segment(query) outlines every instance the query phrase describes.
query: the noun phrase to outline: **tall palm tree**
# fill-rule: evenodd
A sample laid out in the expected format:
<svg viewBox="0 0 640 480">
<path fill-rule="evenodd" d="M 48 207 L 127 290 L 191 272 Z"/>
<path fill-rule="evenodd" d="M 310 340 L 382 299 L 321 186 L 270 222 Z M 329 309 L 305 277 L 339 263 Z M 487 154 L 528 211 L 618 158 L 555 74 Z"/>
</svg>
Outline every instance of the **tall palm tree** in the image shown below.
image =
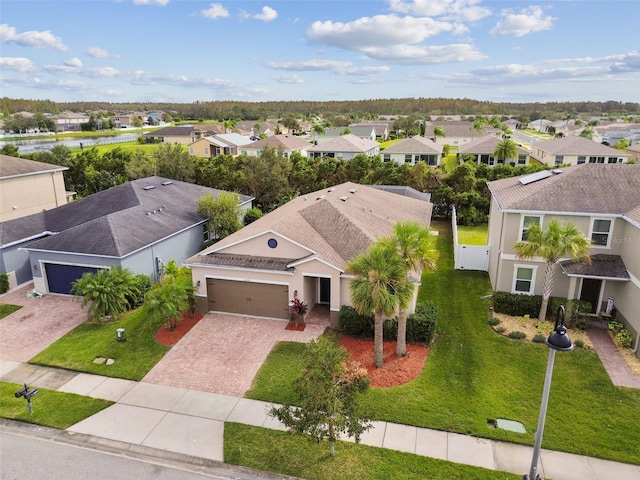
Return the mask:
<svg viewBox="0 0 640 480">
<path fill-rule="evenodd" d="M 318 135 L 322 135 L 326 134 L 324 126 L 320 123 L 315 123 L 313 126 L 313 143 L 317 145 L 317 137 Z"/>
<path fill-rule="evenodd" d="M 387 317 L 393 314 L 397 305 L 408 303 L 413 295 L 407 279 L 407 270 L 403 261 L 396 249 L 382 242 L 375 242 L 369 249 L 358 256 L 351 259 L 347 264 L 346 271 L 355 276 L 350 285 L 352 304 L 359 313 L 367 315 L 374 311 L 374 365 L 379 368 L 383 366 L 383 316 Z"/>
<path fill-rule="evenodd" d="M 494 158 L 495 158 L 499 161 L 505 162 L 511 159 L 518 159 L 518 152 L 517 145 L 512 139 L 505 138 L 498 143 L 493 153 Z"/>
<path fill-rule="evenodd" d="M 441 126 L 436 126 L 434 129 L 434 137 L 446 137 L 446 134 L 445 129 Z"/>
<path fill-rule="evenodd" d="M 472 139 L 473 137 L 473 133 L 476 132 L 481 133 L 479 134 L 484 134 L 485 132 L 486 119 L 482 116 L 478 116 L 474 121 L 473 124 L 470 128 L 470 130 L 472 134 Z"/>
<path fill-rule="evenodd" d="M 422 277 L 422 271 L 425 267 L 432 270 L 437 268 L 436 261 L 439 255 L 433 244 L 429 229 L 414 221 L 398 222 L 394 227 L 394 232 L 393 236 L 383 240 L 388 246 L 396 249 L 407 270 L 408 274 L 415 273 L 418 279 Z M 396 354 L 400 356 L 406 356 L 406 343 L 407 305 L 399 305 Z M 414 291 L 415 285 L 408 279 L 412 296 Z"/>
<path fill-rule="evenodd" d="M 555 266 L 563 256 L 569 255 L 575 261 L 584 261 L 591 264 L 591 259 L 588 249 L 590 242 L 574 224 L 563 224 L 553 218 L 544 230 L 538 223 L 531 223 L 527 228 L 527 240 L 517 242 L 513 247 L 519 259 L 531 259 L 535 257 L 542 257 L 546 263 L 545 276 L 542 291 L 542 303 L 538 317 L 538 321 L 544 321 L 546 317 L 546 311 L 550 296 L 553 290 Z"/>
</svg>

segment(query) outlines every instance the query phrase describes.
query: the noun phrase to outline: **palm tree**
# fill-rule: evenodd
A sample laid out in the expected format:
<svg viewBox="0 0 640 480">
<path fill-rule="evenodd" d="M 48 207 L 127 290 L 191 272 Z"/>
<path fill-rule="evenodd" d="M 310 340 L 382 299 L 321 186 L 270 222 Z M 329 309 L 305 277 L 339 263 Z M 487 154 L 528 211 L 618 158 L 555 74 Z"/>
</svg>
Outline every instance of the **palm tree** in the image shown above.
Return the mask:
<svg viewBox="0 0 640 480">
<path fill-rule="evenodd" d="M 445 129 L 441 126 L 436 126 L 434 129 L 434 137 L 446 137 L 446 134 Z"/>
<path fill-rule="evenodd" d="M 518 159 L 518 152 L 517 145 L 512 139 L 505 138 L 498 143 L 493 153 L 494 158 L 503 163 L 510 159 Z"/>
<path fill-rule="evenodd" d="M 324 126 L 320 123 L 315 123 L 313 126 L 313 143 L 317 145 L 317 136 L 320 135 L 324 135 L 326 132 Z"/>
<path fill-rule="evenodd" d="M 473 123 L 473 124 L 470 128 L 472 135 L 472 139 L 473 137 L 473 133 L 476 132 L 481 133 L 479 134 L 484 134 L 485 132 L 486 119 L 482 116 L 478 116 Z"/>
<path fill-rule="evenodd" d="M 546 263 L 545 276 L 542 291 L 542 303 L 538 317 L 538 321 L 544 321 L 546 317 L 546 311 L 550 296 L 553 290 L 555 266 L 561 258 L 568 254 L 574 261 L 584 261 L 591 264 L 591 259 L 588 250 L 590 242 L 574 224 L 561 224 L 558 220 L 554 219 L 549 222 L 548 226 L 544 229 L 537 223 L 531 223 L 527 228 L 527 240 L 517 242 L 513 247 L 519 259 L 531 259 L 535 257 L 542 257 Z"/>
<path fill-rule="evenodd" d="M 347 264 L 346 271 L 356 276 L 350 283 L 352 305 L 357 311 L 365 316 L 374 311 L 374 365 L 379 368 L 383 366 L 383 316 L 389 316 L 393 314 L 397 305 L 403 305 L 408 303 L 412 296 L 412 288 L 407 281 L 407 270 L 403 261 L 395 248 L 390 247 L 382 242 L 375 242 L 369 249 L 358 256 L 351 259 Z"/>
<path fill-rule="evenodd" d="M 438 251 L 434 249 L 429 229 L 414 221 L 398 222 L 394 227 L 394 236 L 382 240 L 389 246 L 396 249 L 406 268 L 408 273 L 414 272 L 417 278 L 421 279 L 423 267 L 433 270 L 437 268 Z M 400 305 L 398 316 L 398 325 L 396 354 L 400 356 L 406 356 L 406 341 L 407 305 Z M 415 285 L 408 279 L 412 296 Z"/>
<path fill-rule="evenodd" d="M 591 140 L 592 139 L 594 134 L 594 130 L 592 128 L 588 127 L 586 128 L 584 128 L 579 135 L 581 137 L 586 138 Z"/>
</svg>

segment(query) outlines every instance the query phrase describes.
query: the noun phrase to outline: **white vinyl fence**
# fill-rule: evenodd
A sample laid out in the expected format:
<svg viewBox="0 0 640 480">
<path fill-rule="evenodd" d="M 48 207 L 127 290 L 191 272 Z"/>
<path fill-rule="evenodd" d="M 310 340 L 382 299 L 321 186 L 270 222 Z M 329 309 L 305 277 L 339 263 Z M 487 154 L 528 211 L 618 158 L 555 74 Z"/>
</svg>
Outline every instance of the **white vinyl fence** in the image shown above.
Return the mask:
<svg viewBox="0 0 640 480">
<path fill-rule="evenodd" d="M 488 271 L 490 247 L 487 245 L 482 246 L 472 245 L 460 245 L 458 241 L 457 222 L 456 209 L 452 206 L 452 225 L 454 248 L 454 268 L 462 270 L 471 270 Z"/>
</svg>

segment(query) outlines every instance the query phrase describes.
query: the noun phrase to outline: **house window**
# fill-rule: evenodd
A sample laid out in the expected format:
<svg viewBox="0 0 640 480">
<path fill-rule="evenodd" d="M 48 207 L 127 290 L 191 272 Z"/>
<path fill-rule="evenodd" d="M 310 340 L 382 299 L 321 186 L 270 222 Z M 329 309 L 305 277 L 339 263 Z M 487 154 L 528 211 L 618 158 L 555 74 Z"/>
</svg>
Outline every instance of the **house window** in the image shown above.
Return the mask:
<svg viewBox="0 0 640 480">
<path fill-rule="evenodd" d="M 562 164 L 564 160 L 564 156 L 562 155 L 556 155 L 555 158 L 555 165 Z"/>
<path fill-rule="evenodd" d="M 608 247 L 610 240 L 612 225 L 612 220 L 608 219 L 593 219 L 590 238 L 593 245 L 595 246 Z"/>
<path fill-rule="evenodd" d="M 520 165 L 524 165 L 526 164 L 527 156 L 525 155 L 520 155 L 518 158 L 518 164 Z"/>
<path fill-rule="evenodd" d="M 586 161 L 586 157 L 584 156 L 578 156 L 577 160 L 577 164 L 584 164 Z"/>
<path fill-rule="evenodd" d="M 207 242 L 211 240 L 211 238 L 208 226 L 208 222 L 204 224 L 203 225 L 203 236 L 204 242 Z"/>
<path fill-rule="evenodd" d="M 384 154 L 383 162 L 384 161 L 386 163 L 390 162 L 391 158 L 390 159 L 390 154 Z"/>
<path fill-rule="evenodd" d="M 192 155 L 194 154 L 194 149 L 191 147 L 189 147 L 189 154 Z"/>
<path fill-rule="evenodd" d="M 618 163 L 618 158 L 616 157 L 609 157 L 608 159 L 608 163 Z"/>
<path fill-rule="evenodd" d="M 205 155 L 209 155 L 209 148 L 207 147 L 204 148 L 204 153 Z"/>
<path fill-rule="evenodd" d="M 520 240 L 523 241 L 527 241 L 528 237 L 528 227 L 534 224 L 541 225 L 541 216 L 536 216 L 524 215 L 521 217 Z"/>
<path fill-rule="evenodd" d="M 405 157 L 405 163 L 412 163 L 412 158 L 411 154 L 406 154 Z"/>
<path fill-rule="evenodd" d="M 512 293 L 533 294 L 533 292 L 535 281 L 535 267 L 515 265 Z"/>
<path fill-rule="evenodd" d="M 604 163 L 605 157 L 601 156 L 603 157 L 590 156 L 592 157 L 589 157 L 589 163 Z"/>
</svg>

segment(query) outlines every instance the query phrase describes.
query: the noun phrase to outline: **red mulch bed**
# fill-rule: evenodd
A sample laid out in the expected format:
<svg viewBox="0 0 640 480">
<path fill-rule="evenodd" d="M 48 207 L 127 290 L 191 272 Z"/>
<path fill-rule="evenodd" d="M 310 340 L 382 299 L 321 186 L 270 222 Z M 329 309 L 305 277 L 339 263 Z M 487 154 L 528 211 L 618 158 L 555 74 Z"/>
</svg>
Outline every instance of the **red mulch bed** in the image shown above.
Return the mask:
<svg viewBox="0 0 640 480">
<path fill-rule="evenodd" d="M 285 330 L 300 331 L 304 331 L 306 324 L 301 322 L 299 322 L 297 326 L 292 322 L 288 322 L 288 323 L 285 328 Z"/>
<path fill-rule="evenodd" d="M 169 329 L 166 323 L 161 326 L 155 333 L 155 338 L 157 342 L 165 346 L 172 346 L 176 344 L 192 327 L 196 325 L 199 320 L 203 318 L 202 313 L 197 312 L 192 316 L 190 312 L 183 312 L 174 330 Z"/>
<path fill-rule="evenodd" d="M 339 345 L 345 347 L 350 354 L 352 360 L 358 362 L 367 369 L 372 387 L 390 387 L 404 384 L 416 378 L 423 371 L 429 350 L 425 347 L 411 344 L 407 344 L 408 355 L 404 358 L 395 354 L 396 341 L 383 341 L 383 367 L 377 369 L 374 364 L 374 351 L 373 340 L 345 337 L 340 340 Z"/>
</svg>

